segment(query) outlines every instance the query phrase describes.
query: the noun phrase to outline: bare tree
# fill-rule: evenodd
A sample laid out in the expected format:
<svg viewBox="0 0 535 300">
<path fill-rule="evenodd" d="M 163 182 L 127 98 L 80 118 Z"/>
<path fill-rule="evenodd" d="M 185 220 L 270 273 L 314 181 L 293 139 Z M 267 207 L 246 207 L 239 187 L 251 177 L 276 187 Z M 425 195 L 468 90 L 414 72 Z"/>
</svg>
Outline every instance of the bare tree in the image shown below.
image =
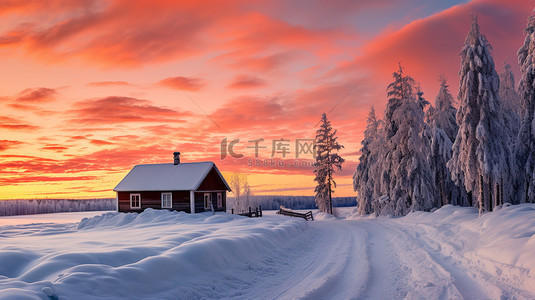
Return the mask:
<svg viewBox="0 0 535 300">
<path fill-rule="evenodd" d="M 248 181 L 247 175 L 238 173 L 233 173 L 231 177 L 230 183 L 234 200 L 231 207 L 237 211 L 244 211 L 248 209 L 250 205 L 251 191 L 249 186 Z"/>
</svg>

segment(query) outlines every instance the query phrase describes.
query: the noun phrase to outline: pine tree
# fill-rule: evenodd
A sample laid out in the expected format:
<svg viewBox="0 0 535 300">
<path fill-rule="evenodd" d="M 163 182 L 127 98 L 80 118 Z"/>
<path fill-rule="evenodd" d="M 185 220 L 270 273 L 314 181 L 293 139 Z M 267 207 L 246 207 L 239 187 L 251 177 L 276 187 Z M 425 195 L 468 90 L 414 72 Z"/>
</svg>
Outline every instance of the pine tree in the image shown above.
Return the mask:
<svg viewBox="0 0 535 300">
<path fill-rule="evenodd" d="M 524 44 L 518 51 L 518 58 L 522 76 L 519 85 L 519 91 L 521 99 L 523 115 L 515 146 L 515 156 L 519 170 L 519 181 L 517 184 L 519 194 L 517 198 L 519 202 L 535 202 L 535 58 L 535 14 L 528 18 L 527 26 L 525 30 L 526 36 Z"/>
<path fill-rule="evenodd" d="M 511 160 L 509 147 L 510 137 L 505 120 L 498 93 L 499 87 L 499 80 L 490 51 L 491 47 L 486 38 L 480 32 L 477 18 L 474 18 L 470 31 L 467 36 L 461 54 L 460 87 L 458 97 L 460 105 L 457 115 L 457 122 L 459 126 L 459 132 L 453 145 L 452 157 L 448 163 L 452 178 L 457 185 L 464 186 L 474 206 L 479 207 L 480 211 L 492 211 L 494 206 L 503 202 L 500 195 L 505 194 L 508 199 Z"/>
<path fill-rule="evenodd" d="M 314 172 L 316 176 L 314 180 L 318 183 L 315 189 L 316 196 L 315 201 L 320 211 L 332 214 L 332 192 L 336 187 L 336 183 L 333 178 L 336 170 L 334 169 L 342 170 L 342 164 L 345 160 L 336 153 L 334 153 L 344 147 L 337 142 L 338 137 L 336 136 L 337 130 L 333 130 L 332 126 L 325 113 L 322 114 L 320 129 L 319 127 L 316 133 L 315 143 L 316 153 L 316 159 Z"/>
<path fill-rule="evenodd" d="M 353 176 L 353 189 L 358 192 L 357 197 L 357 205 L 358 203 L 357 213 L 361 215 L 372 213 L 372 203 L 375 192 L 375 186 L 379 184 L 376 170 L 377 168 L 377 162 L 379 155 L 379 148 L 377 143 L 380 139 L 382 121 L 376 118 L 375 110 L 372 105 L 368 116 L 366 129 L 364 132 L 364 138 L 361 143 L 362 147 L 360 150 L 361 154 L 357 168 Z"/>
<path fill-rule="evenodd" d="M 454 102 L 454 98 L 449 91 L 449 85 L 447 84 L 447 80 L 444 75 L 439 76 L 440 86 L 439 92 L 435 99 L 435 104 L 432 110 L 430 109 L 432 112 L 428 118 L 428 123 L 431 127 L 438 128 L 442 129 L 447 135 L 449 139 L 453 142 L 455 139 L 459 128 L 456 122 L 456 117 L 457 109 L 453 106 Z"/>
<path fill-rule="evenodd" d="M 431 170 L 428 160 L 430 154 L 429 135 L 429 130 L 424 120 L 424 113 L 423 108 L 427 102 L 423 97 L 423 93 L 413 94 L 415 82 L 410 76 L 405 75 L 400 64 L 398 71 L 393 73 L 394 80 L 388 87 L 387 94 L 389 98 L 385 112 L 385 137 L 386 143 L 384 153 L 381 157 L 382 171 L 380 179 L 383 196 L 375 199 L 373 206 L 377 214 L 384 214 L 403 215 L 415 210 L 430 210 L 435 205 L 435 188 Z"/>
</svg>

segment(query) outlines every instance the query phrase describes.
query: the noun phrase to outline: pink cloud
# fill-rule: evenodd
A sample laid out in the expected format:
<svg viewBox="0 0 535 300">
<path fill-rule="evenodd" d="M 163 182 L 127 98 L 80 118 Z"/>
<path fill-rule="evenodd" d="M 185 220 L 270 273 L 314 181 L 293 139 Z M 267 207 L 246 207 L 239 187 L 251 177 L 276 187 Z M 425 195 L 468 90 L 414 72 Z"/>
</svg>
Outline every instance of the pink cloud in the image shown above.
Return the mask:
<svg viewBox="0 0 535 300">
<path fill-rule="evenodd" d="M 189 77 L 178 76 L 176 77 L 172 77 L 161 80 L 158 84 L 167 87 L 180 90 L 193 91 L 197 91 L 201 89 L 204 85 L 201 79 L 197 78 Z"/>
<path fill-rule="evenodd" d="M 0 128 L 6 129 L 9 130 L 34 130 L 39 129 L 39 126 L 31 125 L 33 124 L 26 123 L 14 118 L 5 116 L 0 116 Z"/>
<path fill-rule="evenodd" d="M 427 18 L 415 21 L 398 30 L 385 32 L 372 40 L 363 47 L 362 53 L 351 62 L 341 65 L 328 76 L 338 76 L 342 74 L 353 76 L 364 70 L 378 83 L 382 83 L 370 95 L 367 102 L 371 104 L 380 99 L 380 108 L 384 107 L 386 96 L 384 89 L 391 80 L 391 75 L 398 63 L 402 63 L 408 73 L 421 83 L 424 91 L 429 100 L 433 99 L 439 88 L 438 76 L 443 72 L 448 77 L 452 92 L 455 96 L 458 88 L 459 54 L 470 27 L 471 15 L 478 15 L 482 33 L 486 35 L 494 49 L 493 54 L 496 65 L 500 66 L 506 57 L 516 57 L 516 51 L 522 45 L 525 22 L 534 5 L 524 1 L 517 0 L 511 1 L 495 0 L 491 1 L 475 0 L 463 5 L 459 5 Z M 514 69 L 519 70 L 515 65 Z"/>
<path fill-rule="evenodd" d="M 130 86 L 131 84 L 125 81 L 100 81 L 98 82 L 91 82 L 86 85 L 96 87 L 117 86 Z"/>
<path fill-rule="evenodd" d="M 266 81 L 256 76 L 250 75 L 240 75 L 236 77 L 235 77 L 233 81 L 228 85 L 229 88 L 236 89 L 245 89 L 262 87 L 267 85 Z"/>
<path fill-rule="evenodd" d="M 76 117 L 72 121 L 76 123 L 89 125 L 126 123 L 127 122 L 161 122 L 184 123 L 184 118 L 192 115 L 188 112 L 181 112 L 174 110 L 153 105 L 149 100 L 142 100 L 134 98 L 110 96 L 109 97 L 92 100 L 79 101 L 74 104 L 74 109 L 69 112 Z"/>
<path fill-rule="evenodd" d="M 53 89 L 40 87 L 42 88 L 26 89 L 24 90 L 17 95 L 15 99 L 16 101 L 33 103 L 48 102 L 54 101 L 58 95 L 57 91 Z"/>
</svg>

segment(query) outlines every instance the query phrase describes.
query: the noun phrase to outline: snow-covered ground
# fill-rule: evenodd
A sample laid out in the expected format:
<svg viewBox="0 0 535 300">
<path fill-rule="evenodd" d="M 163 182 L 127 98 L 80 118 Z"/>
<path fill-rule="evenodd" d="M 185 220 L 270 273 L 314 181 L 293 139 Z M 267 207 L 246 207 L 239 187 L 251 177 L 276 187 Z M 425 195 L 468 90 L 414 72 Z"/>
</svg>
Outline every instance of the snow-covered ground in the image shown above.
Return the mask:
<svg viewBox="0 0 535 300">
<path fill-rule="evenodd" d="M 76 214 L 67 217 L 63 214 L 47 215 L 45 223 L 38 224 L 35 219 L 6 224 L 6 217 L 0 219 L 0 232 L 0 299 L 211 299 L 218 298 L 251 299 L 535 299 L 535 204 L 524 204 L 504 208 L 478 218 L 475 209 L 447 206 L 432 213 L 416 212 L 402 218 L 377 218 L 353 216 L 350 208 L 339 209 L 340 219 L 317 214 L 314 222 L 266 213 L 263 218 L 249 218 L 226 214 L 205 213 L 194 215 L 175 212 L 149 210 L 141 214 L 104 213 L 73 223 L 65 223 L 66 219 L 76 221 Z"/>
</svg>

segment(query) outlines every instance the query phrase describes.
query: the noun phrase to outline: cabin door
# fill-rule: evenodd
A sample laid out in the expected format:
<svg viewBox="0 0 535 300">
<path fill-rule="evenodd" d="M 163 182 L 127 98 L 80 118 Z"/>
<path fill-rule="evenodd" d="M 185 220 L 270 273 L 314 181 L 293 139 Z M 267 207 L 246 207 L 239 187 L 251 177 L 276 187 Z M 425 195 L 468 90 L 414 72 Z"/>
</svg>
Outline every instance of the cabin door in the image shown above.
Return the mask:
<svg viewBox="0 0 535 300">
<path fill-rule="evenodd" d="M 210 209 L 211 207 L 211 193 L 204 193 L 204 208 L 206 209 Z"/>
</svg>

